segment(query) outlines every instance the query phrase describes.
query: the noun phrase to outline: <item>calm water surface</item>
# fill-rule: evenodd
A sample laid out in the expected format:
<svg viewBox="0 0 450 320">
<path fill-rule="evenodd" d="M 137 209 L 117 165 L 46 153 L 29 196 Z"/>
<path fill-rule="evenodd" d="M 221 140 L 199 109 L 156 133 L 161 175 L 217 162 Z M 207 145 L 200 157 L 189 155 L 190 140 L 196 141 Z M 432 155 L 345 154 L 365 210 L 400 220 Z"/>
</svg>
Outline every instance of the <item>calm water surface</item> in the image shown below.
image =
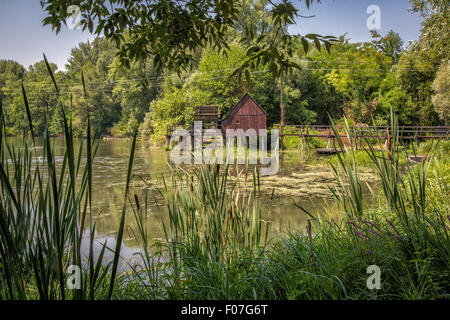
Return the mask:
<svg viewBox="0 0 450 320">
<path fill-rule="evenodd" d="M 294 203 L 298 203 L 315 213 L 324 206 L 324 199 L 331 199 L 326 194 L 320 191 L 307 194 L 285 195 L 287 193 L 298 191 L 296 185 L 283 183 L 283 178 L 295 176 L 299 183 L 303 182 L 308 190 L 316 190 L 313 188 L 320 187 L 325 190 L 327 182 L 321 178 L 321 174 L 315 166 L 310 165 L 302 166 L 300 160 L 300 153 L 280 153 L 280 168 L 277 177 L 271 177 L 270 189 L 264 192 L 262 196 L 264 201 L 264 219 L 270 222 L 270 237 L 284 231 L 303 231 L 307 220 L 306 216 Z M 101 140 L 93 165 L 93 198 L 92 219 L 96 221 L 97 237 L 102 238 L 109 238 L 113 241 L 119 226 L 124 197 L 127 168 L 131 142 L 126 140 Z M 137 142 L 133 173 L 148 181 L 154 181 L 170 174 L 168 165 L 170 153 L 161 148 L 152 146 L 142 140 Z M 150 238 L 163 238 L 162 221 L 168 218 L 160 195 L 155 191 L 149 191 L 148 233 Z M 129 249 L 138 246 L 128 229 L 136 227 L 131 209 L 128 209 L 126 218 L 127 226 L 124 242 Z M 61 163 L 64 150 L 64 138 L 53 138 L 54 147 L 57 165 Z M 135 186 L 131 190 L 132 194 L 136 193 L 140 199 L 144 199 L 144 192 L 142 187 Z M 42 152 L 42 138 L 37 138 L 36 153 Z M 273 186 L 276 189 L 274 199 L 270 200 Z M 81 140 L 75 140 L 77 149 Z M 277 192 L 278 185 L 282 191 Z M 310 197 L 314 198 L 312 203 Z M 326 169 L 330 175 L 330 170 Z M 320 170 L 324 170 L 323 166 Z"/>
</svg>

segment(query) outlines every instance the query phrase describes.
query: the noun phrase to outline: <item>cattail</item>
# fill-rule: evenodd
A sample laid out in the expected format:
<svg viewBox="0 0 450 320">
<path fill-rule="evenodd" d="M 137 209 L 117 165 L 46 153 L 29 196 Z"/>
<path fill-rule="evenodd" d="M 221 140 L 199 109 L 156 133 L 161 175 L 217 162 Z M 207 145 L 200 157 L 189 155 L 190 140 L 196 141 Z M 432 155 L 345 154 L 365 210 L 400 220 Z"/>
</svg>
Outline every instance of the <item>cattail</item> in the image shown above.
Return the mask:
<svg viewBox="0 0 450 320">
<path fill-rule="evenodd" d="M 138 198 L 137 194 L 134 194 L 134 197 L 136 205 L 138 211 L 140 211 L 140 207 Z"/>
<path fill-rule="evenodd" d="M 215 166 L 214 170 L 215 168 L 215 174 L 216 176 L 219 175 L 220 169 L 220 165 L 216 163 Z"/>
<path fill-rule="evenodd" d="M 313 258 L 312 241 L 312 229 L 310 220 L 308 218 L 307 225 L 307 231 L 309 240 L 310 250 L 310 262 L 308 263 L 312 264 L 313 262 Z"/>
<path fill-rule="evenodd" d="M 309 241 L 311 245 L 312 242 L 312 236 L 311 223 L 309 219 L 307 222 L 307 227 L 306 225 Z"/>
</svg>

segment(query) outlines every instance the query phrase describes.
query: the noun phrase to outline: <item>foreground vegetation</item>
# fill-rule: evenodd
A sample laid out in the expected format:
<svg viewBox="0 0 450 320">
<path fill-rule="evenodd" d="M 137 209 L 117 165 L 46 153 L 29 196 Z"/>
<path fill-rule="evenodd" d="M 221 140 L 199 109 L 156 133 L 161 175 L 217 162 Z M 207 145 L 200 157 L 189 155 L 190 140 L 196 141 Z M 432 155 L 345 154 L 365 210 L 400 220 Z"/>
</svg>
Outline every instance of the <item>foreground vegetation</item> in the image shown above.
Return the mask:
<svg viewBox="0 0 450 320">
<path fill-rule="evenodd" d="M 366 152 L 379 176 L 379 196 L 375 203 L 363 195 L 358 163 L 353 146 L 346 146 L 338 138 L 338 147 L 345 150 L 332 164 L 339 186 L 332 190 L 338 207 L 316 218 L 300 207 L 310 218 L 306 234 L 294 232 L 272 239 L 266 239 L 271 222 L 263 221 L 261 216 L 259 175 L 256 169 L 244 171 L 253 182 L 253 190 L 241 188 L 240 179 L 231 180 L 228 167 L 202 166 L 192 172 L 176 171 L 159 191 L 164 198 L 169 214 L 169 223 L 164 226 L 165 239 L 155 244 L 150 243 L 146 225 L 149 199 L 129 194 L 136 138 L 135 133 L 129 160 L 126 189 L 121 221 L 114 247 L 104 242 L 99 253 L 94 251 L 95 222 L 91 221 L 92 166 L 97 148 L 98 129 L 93 134 L 88 120 L 86 132 L 87 139 L 77 152 L 73 147 L 73 128 L 62 107 L 61 112 L 64 121 L 65 151 L 63 165 L 56 168 L 49 132 L 45 130 L 44 155 L 36 158 L 33 142 L 24 134 L 23 147 L 8 144 L 3 111 L 0 106 L 1 145 L 0 160 L 1 200 L 0 205 L 0 298 L 5 299 L 406 299 L 443 299 L 449 297 L 450 283 L 450 220 L 448 199 L 449 159 L 437 157 L 413 167 L 400 168 L 400 146 L 395 116 L 391 124 L 393 136 L 387 150 L 380 152 L 371 149 Z M 125 269 L 120 253 L 126 222 L 134 218 L 138 227 L 132 231 L 140 246 L 138 263 L 130 262 Z M 367 267 L 375 264 L 381 268 L 381 290 L 371 291 L 366 287 Z M 69 265 L 82 266 L 80 289 L 70 290 L 67 283 Z M 29 130 L 33 134 L 33 123 L 25 90 L 23 92 Z M 56 91 L 60 92 L 50 66 L 46 64 Z M 110 262 L 104 258 L 107 251 L 113 251 L 113 258 Z M 87 250 L 82 249 L 83 238 L 88 240 Z M 86 148 L 86 162 L 82 158 L 82 148 Z M 427 145 L 431 156 L 436 146 Z"/>
</svg>

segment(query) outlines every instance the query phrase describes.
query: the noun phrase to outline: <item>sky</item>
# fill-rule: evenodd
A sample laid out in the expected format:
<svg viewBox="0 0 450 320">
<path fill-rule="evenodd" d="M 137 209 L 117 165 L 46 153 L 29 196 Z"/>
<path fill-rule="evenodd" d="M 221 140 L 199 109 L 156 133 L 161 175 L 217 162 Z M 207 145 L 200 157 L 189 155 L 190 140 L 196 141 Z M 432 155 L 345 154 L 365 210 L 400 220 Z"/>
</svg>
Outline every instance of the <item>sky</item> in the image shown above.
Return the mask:
<svg viewBox="0 0 450 320">
<path fill-rule="evenodd" d="M 380 10 L 380 15 L 381 29 L 377 30 L 379 34 L 384 35 L 391 30 L 399 33 L 403 41 L 406 43 L 410 40 L 417 40 L 420 34 L 420 30 L 422 19 L 419 14 L 408 12 L 409 4 L 409 0 L 321 0 L 320 4 L 315 3 L 310 6 L 310 10 L 307 9 L 304 1 L 299 1 L 298 9 L 301 15 L 309 16 L 314 15 L 314 18 L 302 18 L 298 19 L 297 24 L 288 30 L 292 33 L 298 33 L 302 34 L 315 33 L 322 35 L 328 35 L 339 36 L 347 33 L 347 37 L 353 42 L 371 41 L 370 32 L 367 26 L 367 20 L 372 15 L 367 13 L 368 7 L 372 5 L 378 6 Z"/>
<path fill-rule="evenodd" d="M 376 30 L 383 35 L 392 29 L 400 34 L 405 43 L 409 40 L 417 40 L 420 33 L 420 27 L 421 19 L 419 15 L 408 12 L 409 0 L 323 0 L 318 4 L 314 2 L 309 11 L 305 7 L 304 0 L 293 0 L 302 15 L 312 15 L 316 17 L 305 19 L 299 18 L 296 25 L 290 27 L 289 32 L 297 34 L 315 33 L 319 34 L 339 36 L 345 34 L 354 42 L 370 41 L 370 33 L 366 22 L 370 15 L 365 12 L 370 5 L 377 5 L 380 9 L 381 30 Z M 43 59 L 41 54 L 45 53 L 49 61 L 57 64 L 59 70 L 63 70 L 72 48 L 77 46 L 79 42 L 90 40 L 94 38 L 88 31 L 71 30 L 65 26 L 61 27 L 61 31 L 58 35 L 48 26 L 42 27 L 42 20 L 45 15 L 41 8 L 39 0 L 0 0 L 0 59 L 11 59 L 17 61 L 26 67 Z"/>
</svg>

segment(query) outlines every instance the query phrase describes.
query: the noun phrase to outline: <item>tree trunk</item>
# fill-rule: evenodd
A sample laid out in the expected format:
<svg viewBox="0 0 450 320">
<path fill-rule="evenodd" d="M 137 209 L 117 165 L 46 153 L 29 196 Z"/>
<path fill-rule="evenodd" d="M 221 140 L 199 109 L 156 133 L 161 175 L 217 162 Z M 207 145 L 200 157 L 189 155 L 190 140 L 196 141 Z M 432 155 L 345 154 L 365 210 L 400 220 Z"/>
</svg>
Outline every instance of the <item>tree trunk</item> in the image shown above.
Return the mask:
<svg viewBox="0 0 450 320">
<path fill-rule="evenodd" d="M 280 79 L 280 123 L 281 127 L 283 127 L 285 123 L 285 113 L 283 95 L 283 74 L 281 70 Z"/>
<path fill-rule="evenodd" d="M 280 142 L 280 150 L 284 150 L 283 137 L 284 136 L 283 134 L 285 122 L 285 113 L 283 95 L 283 72 L 281 69 L 280 78 L 280 125 L 281 129 Z"/>
</svg>

